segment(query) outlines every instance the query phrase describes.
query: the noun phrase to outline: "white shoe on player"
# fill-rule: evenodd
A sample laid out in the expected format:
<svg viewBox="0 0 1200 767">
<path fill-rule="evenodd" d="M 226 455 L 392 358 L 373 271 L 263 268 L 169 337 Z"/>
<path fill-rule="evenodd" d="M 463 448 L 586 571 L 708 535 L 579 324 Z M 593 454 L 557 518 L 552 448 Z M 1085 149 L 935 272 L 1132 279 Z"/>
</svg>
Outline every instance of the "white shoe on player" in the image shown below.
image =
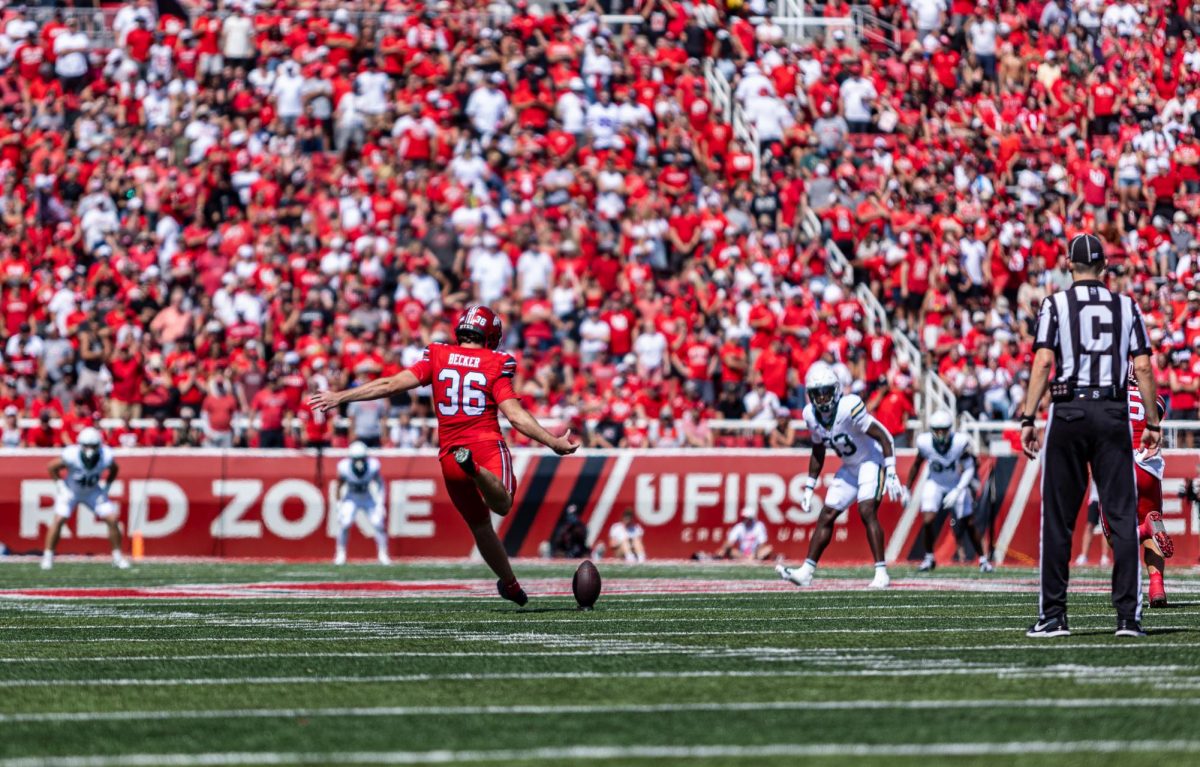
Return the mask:
<svg viewBox="0 0 1200 767">
<path fill-rule="evenodd" d="M 869 585 L 869 588 L 876 589 L 885 589 L 889 587 L 891 582 L 888 572 L 883 568 L 877 568 L 873 579 Z"/>
<path fill-rule="evenodd" d="M 980 573 L 991 573 L 996 569 L 989 559 L 981 558 L 979 562 L 979 569 Z"/>
<path fill-rule="evenodd" d="M 776 566 L 776 571 L 782 579 L 801 587 L 807 587 L 811 585 L 814 569 L 806 563 L 797 568 L 788 567 L 781 564 Z"/>
<path fill-rule="evenodd" d="M 113 566 L 117 569 L 123 570 L 127 570 L 131 568 L 131 565 L 128 559 L 121 557 L 121 558 L 113 560 Z"/>
<path fill-rule="evenodd" d="M 392 560 L 386 551 L 379 551 L 377 557 L 379 564 L 384 565 L 388 565 L 392 564 Z"/>
<path fill-rule="evenodd" d="M 340 566 L 345 565 L 347 560 L 346 551 L 343 549 L 338 549 L 335 554 L 334 563 L 335 566 Z"/>
<path fill-rule="evenodd" d="M 47 551 L 43 556 L 40 565 L 40 569 L 44 571 L 52 570 L 53 566 L 53 555 Z"/>
</svg>

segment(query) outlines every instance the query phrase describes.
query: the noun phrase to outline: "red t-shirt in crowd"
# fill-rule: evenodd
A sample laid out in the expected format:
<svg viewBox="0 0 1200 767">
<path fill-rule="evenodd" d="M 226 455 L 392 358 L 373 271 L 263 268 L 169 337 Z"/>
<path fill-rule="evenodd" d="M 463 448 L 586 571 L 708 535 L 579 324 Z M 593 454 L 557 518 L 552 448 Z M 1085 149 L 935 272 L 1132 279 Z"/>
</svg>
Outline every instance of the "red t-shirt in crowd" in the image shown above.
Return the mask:
<svg viewBox="0 0 1200 767">
<path fill-rule="evenodd" d="M 274 430 L 281 429 L 283 424 L 283 417 L 287 403 L 286 393 L 282 391 L 273 392 L 268 388 L 259 391 L 254 397 L 251 403 L 251 409 L 260 413 L 260 430 Z"/>
</svg>

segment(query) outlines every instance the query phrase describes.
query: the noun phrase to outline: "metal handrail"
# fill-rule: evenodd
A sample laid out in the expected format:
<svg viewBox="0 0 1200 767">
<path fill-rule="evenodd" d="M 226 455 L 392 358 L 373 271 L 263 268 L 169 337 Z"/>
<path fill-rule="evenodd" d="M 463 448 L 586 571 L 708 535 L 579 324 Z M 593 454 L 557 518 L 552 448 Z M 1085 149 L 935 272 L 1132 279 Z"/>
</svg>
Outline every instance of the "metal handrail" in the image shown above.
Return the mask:
<svg viewBox="0 0 1200 767">
<path fill-rule="evenodd" d="M 896 39 L 898 30 L 896 26 L 878 17 L 871 6 L 856 5 L 851 8 L 851 17 L 854 25 L 856 37 L 864 44 L 871 40 L 877 40 L 895 51 L 899 51 L 900 46 Z"/>
<path fill-rule="evenodd" d="M 840 281 L 847 286 L 853 286 L 853 269 L 849 261 L 840 249 L 832 239 L 827 239 L 825 243 L 825 249 L 830 266 L 835 270 Z M 810 209 L 809 213 L 815 220 L 816 216 Z M 818 232 L 821 230 L 818 218 Z"/>
</svg>

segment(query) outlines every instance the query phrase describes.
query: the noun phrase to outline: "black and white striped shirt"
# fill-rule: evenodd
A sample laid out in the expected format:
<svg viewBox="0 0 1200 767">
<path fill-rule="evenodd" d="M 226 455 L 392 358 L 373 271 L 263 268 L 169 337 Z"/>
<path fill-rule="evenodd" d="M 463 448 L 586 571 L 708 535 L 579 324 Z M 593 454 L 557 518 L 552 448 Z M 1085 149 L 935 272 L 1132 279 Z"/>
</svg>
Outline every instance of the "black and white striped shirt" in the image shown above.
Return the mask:
<svg viewBox="0 0 1200 767">
<path fill-rule="evenodd" d="M 1056 293 L 1043 300 L 1039 314 L 1034 350 L 1052 349 L 1056 356 L 1054 382 L 1069 382 L 1079 387 L 1097 387 L 1123 386 L 1128 379 L 1130 358 L 1150 354 L 1148 337 L 1140 310 L 1130 296 L 1113 294 L 1099 280 L 1079 280 L 1068 289 Z"/>
</svg>

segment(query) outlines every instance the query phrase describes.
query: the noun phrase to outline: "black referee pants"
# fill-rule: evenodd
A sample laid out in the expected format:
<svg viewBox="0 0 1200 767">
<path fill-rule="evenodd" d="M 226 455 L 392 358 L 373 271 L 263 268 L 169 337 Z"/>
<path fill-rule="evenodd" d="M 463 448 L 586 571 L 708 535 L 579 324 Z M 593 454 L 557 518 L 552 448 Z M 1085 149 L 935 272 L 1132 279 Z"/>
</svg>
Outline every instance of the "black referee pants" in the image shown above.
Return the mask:
<svg viewBox="0 0 1200 767">
<path fill-rule="evenodd" d="M 1112 600 L 1118 619 L 1132 620 L 1141 618 L 1141 592 L 1136 490 L 1128 409 L 1126 403 L 1100 400 L 1076 400 L 1053 405 L 1050 412 L 1042 458 L 1042 525 L 1040 571 L 1041 589 L 1039 606 L 1040 618 L 1045 619 L 1065 614 L 1073 532 L 1088 486 L 1088 465 L 1096 482 L 1101 508 L 1110 529 L 1114 563 L 1112 589 Z"/>
</svg>

